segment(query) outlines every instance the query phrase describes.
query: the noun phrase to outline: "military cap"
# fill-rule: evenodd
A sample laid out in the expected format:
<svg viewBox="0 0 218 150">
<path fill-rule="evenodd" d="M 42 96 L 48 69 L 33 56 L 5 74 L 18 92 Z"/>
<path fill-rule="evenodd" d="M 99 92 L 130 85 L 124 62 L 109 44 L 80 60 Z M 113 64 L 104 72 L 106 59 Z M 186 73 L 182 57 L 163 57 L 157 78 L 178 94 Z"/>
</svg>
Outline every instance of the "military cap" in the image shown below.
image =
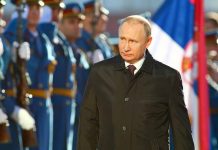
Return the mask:
<svg viewBox="0 0 218 150">
<path fill-rule="evenodd" d="M 0 7 L 4 6 L 5 4 L 6 6 L 6 1 L 4 0 L 0 0 Z"/>
<path fill-rule="evenodd" d="M 74 2 L 66 4 L 66 6 L 63 12 L 63 18 L 73 17 L 77 17 L 82 20 L 86 19 L 85 18 L 85 17 L 82 13 L 82 8 L 78 3 Z"/>
<path fill-rule="evenodd" d="M 214 21 L 218 26 L 218 13 L 214 12 L 208 12 L 205 16 L 206 20 L 211 20 Z"/>
<path fill-rule="evenodd" d="M 84 12 L 87 13 L 94 13 L 96 8 L 95 9 L 95 1 L 93 0 L 89 1 L 84 3 Z M 98 10 L 99 8 L 99 12 L 102 14 L 108 15 L 109 14 L 109 10 L 104 7 L 100 4 L 98 9 L 97 7 Z"/>
<path fill-rule="evenodd" d="M 11 0 L 11 1 L 14 5 L 18 5 L 22 3 L 31 4 L 38 4 L 40 6 L 44 6 L 44 2 L 41 0 Z"/>
<path fill-rule="evenodd" d="M 65 4 L 64 4 L 63 0 L 44 0 L 45 5 L 46 5 L 52 8 L 59 8 L 64 9 L 65 8 Z"/>
</svg>

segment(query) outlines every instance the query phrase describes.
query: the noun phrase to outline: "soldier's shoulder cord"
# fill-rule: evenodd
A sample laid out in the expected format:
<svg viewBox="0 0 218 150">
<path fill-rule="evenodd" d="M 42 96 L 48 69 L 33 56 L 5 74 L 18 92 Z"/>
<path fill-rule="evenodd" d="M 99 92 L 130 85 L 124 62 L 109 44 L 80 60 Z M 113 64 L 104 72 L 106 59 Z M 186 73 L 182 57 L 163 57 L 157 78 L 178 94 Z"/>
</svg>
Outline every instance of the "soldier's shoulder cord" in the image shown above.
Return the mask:
<svg viewBox="0 0 218 150">
<path fill-rule="evenodd" d="M 114 47 L 112 45 L 109 41 L 109 38 L 104 34 L 100 34 L 100 36 L 98 37 L 102 38 L 111 49 L 113 51 L 114 51 Z"/>
</svg>

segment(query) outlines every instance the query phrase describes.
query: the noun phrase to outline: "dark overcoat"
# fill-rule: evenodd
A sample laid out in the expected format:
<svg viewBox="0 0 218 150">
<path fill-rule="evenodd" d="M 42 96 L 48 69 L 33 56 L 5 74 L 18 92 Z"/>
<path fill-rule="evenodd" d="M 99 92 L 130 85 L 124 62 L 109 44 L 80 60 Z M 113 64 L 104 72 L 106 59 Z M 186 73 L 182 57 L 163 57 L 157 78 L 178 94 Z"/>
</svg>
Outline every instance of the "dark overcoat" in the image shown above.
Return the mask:
<svg viewBox="0 0 218 150">
<path fill-rule="evenodd" d="M 168 135 L 169 137 L 168 130 L 170 125 L 172 127 L 175 150 L 194 150 L 194 146 L 192 138 L 190 124 L 186 107 L 184 103 L 182 84 L 181 77 L 177 71 L 153 59 L 149 52 L 146 50 L 146 58 L 141 68 L 133 78 L 127 69 L 126 71 L 124 60 L 119 55 L 111 59 L 106 60 L 96 64 L 91 70 L 84 97 L 84 101 L 81 108 L 78 143 L 77 150 L 161 150 L 169 150 Z"/>
</svg>

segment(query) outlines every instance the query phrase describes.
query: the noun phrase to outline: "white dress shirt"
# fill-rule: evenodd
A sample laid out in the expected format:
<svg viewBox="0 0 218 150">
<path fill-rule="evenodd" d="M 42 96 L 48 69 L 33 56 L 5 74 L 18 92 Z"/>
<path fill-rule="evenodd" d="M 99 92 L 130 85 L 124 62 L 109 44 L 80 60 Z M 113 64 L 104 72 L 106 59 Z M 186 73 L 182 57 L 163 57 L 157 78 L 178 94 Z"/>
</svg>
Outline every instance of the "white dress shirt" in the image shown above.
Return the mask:
<svg viewBox="0 0 218 150">
<path fill-rule="evenodd" d="M 137 73 L 142 66 L 145 60 L 145 57 L 142 57 L 140 60 L 133 64 L 131 64 L 125 61 L 125 66 L 127 69 L 129 65 L 134 65 L 136 68 L 134 72 L 134 75 Z"/>
</svg>

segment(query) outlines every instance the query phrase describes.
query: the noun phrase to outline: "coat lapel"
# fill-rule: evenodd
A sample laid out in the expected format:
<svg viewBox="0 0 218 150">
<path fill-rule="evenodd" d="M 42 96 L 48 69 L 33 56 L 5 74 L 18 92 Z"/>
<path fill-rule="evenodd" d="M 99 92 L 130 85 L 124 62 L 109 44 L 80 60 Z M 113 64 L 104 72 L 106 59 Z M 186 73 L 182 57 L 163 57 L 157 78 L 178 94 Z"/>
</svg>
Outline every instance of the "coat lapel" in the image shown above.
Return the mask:
<svg viewBox="0 0 218 150">
<path fill-rule="evenodd" d="M 155 61 L 152 56 L 149 52 L 150 51 L 146 50 L 145 60 L 140 70 L 147 73 L 152 74 L 154 62 Z M 114 64 L 114 70 L 119 71 L 121 71 L 126 70 L 124 61 L 120 55 L 119 55 L 115 57 Z"/>
<path fill-rule="evenodd" d="M 129 76 L 127 69 L 125 68 L 125 64 L 124 61 L 120 55 L 116 56 L 114 60 L 114 66 L 115 74 L 116 74 L 114 79 L 116 82 L 117 83 L 121 83 L 116 85 L 119 85 L 116 87 L 120 90 L 125 90 L 120 93 L 124 93 L 122 94 L 127 95 L 132 88 L 136 82 L 135 82 L 142 72 L 149 73 L 147 74 L 152 74 L 154 61 L 155 61 L 147 49 L 146 51 L 145 60 L 142 66 L 135 76 L 132 78 L 133 77 Z"/>
</svg>

